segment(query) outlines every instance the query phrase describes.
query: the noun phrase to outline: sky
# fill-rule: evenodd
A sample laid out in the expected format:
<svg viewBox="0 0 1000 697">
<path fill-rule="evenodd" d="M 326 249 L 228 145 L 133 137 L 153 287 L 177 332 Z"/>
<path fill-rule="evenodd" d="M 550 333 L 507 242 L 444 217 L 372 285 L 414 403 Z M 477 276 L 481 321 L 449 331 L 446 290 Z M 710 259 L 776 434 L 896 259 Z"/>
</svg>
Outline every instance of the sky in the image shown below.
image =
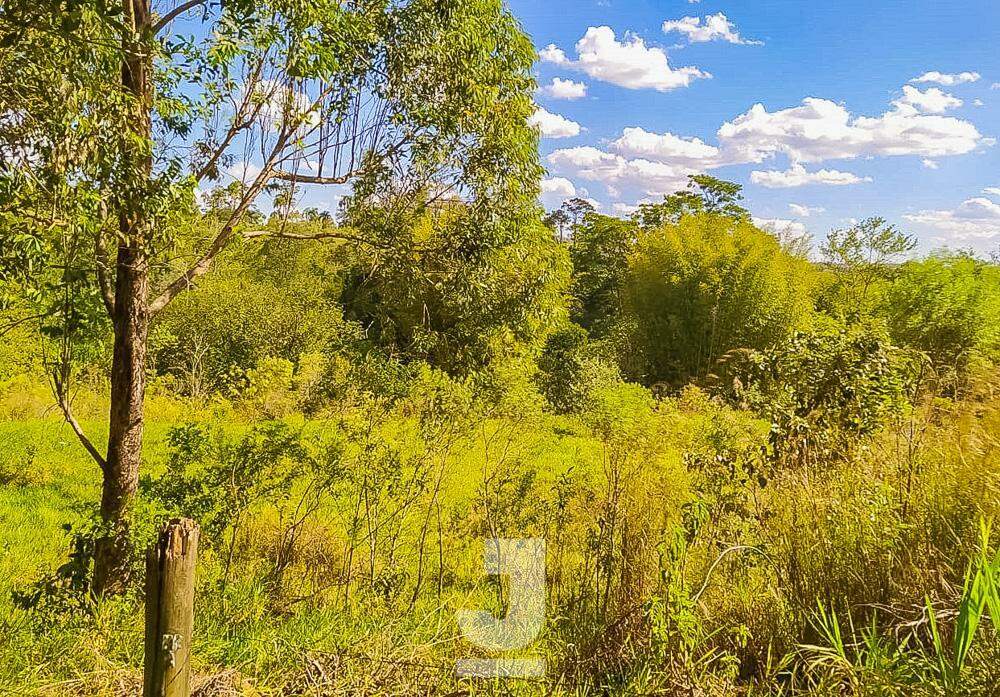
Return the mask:
<svg viewBox="0 0 1000 697">
<path fill-rule="evenodd" d="M 704 172 L 744 185 L 747 206 L 760 224 L 793 234 L 809 233 L 819 241 L 830 231 L 867 217 L 882 216 L 918 238 L 921 252 L 944 246 L 986 253 L 1000 248 L 1000 4 L 994 0 L 508 0 L 539 52 L 537 110 L 533 121 L 542 133 L 540 152 L 548 174 L 543 182 L 543 204 L 550 210 L 572 195 L 590 199 L 604 214 L 627 215 L 639 202 L 654 201 L 685 185 L 688 174 Z"/>
</svg>

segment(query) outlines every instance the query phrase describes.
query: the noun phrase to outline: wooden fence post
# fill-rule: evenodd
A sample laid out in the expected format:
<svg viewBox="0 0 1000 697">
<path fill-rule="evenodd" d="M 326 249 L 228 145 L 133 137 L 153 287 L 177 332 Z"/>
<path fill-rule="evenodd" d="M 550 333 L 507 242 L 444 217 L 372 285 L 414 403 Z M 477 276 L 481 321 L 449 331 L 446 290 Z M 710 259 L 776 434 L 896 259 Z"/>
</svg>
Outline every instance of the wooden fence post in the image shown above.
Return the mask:
<svg viewBox="0 0 1000 697">
<path fill-rule="evenodd" d="M 190 697 L 189 687 L 195 577 L 199 531 L 197 524 L 189 519 L 174 519 L 164 525 L 157 541 L 149 550 L 147 556 L 145 644 L 145 661 L 143 697 Z"/>
</svg>

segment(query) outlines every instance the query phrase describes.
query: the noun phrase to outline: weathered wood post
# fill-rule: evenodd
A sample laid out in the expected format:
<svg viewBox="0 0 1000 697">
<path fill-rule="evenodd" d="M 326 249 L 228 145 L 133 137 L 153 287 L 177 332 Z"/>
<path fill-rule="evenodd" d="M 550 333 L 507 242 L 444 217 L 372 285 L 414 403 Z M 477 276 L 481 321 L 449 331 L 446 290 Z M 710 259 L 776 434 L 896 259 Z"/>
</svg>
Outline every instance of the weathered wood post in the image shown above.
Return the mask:
<svg viewBox="0 0 1000 697">
<path fill-rule="evenodd" d="M 189 686 L 196 562 L 199 531 L 197 524 L 189 519 L 174 519 L 165 524 L 156 543 L 149 549 L 147 557 L 145 646 L 145 661 L 143 697 L 190 697 Z"/>
</svg>

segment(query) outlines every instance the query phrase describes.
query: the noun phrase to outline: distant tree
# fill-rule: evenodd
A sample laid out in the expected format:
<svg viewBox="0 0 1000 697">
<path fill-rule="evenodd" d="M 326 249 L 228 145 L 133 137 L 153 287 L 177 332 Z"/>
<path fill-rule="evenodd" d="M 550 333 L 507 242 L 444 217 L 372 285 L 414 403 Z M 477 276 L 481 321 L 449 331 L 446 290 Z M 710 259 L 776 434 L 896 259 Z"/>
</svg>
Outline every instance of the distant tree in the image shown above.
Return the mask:
<svg viewBox="0 0 1000 697">
<path fill-rule="evenodd" d="M 586 331 L 577 325 L 571 325 L 550 335 L 538 361 L 539 373 L 537 381 L 539 388 L 555 413 L 572 413 L 584 410 L 596 390 L 608 386 L 621 379 L 611 360 L 599 355 L 589 340 Z"/>
<path fill-rule="evenodd" d="M 534 222 L 510 221 L 518 230 L 503 244 L 494 245 L 487 253 L 471 256 L 454 241 L 477 235 L 478 226 L 468 207 L 456 202 L 430 211 L 419 205 L 410 210 L 377 207 L 353 210 L 347 224 L 357 231 L 368 231 L 373 225 L 391 230 L 396 239 L 392 248 L 359 247 L 347 278 L 341 299 L 346 317 L 365 327 L 367 337 L 386 351 L 407 361 L 424 360 L 452 375 L 464 376 L 514 354 L 535 354 L 553 328 L 566 320 L 565 296 L 569 280 L 568 252 L 536 218 Z M 382 236 L 376 230 L 364 234 Z"/>
<path fill-rule="evenodd" d="M 560 242 L 564 242 L 572 225 L 572 219 L 564 208 L 559 208 L 545 216 L 543 220 L 544 224 L 552 230 L 557 235 Z"/>
<path fill-rule="evenodd" d="M 965 253 L 940 253 L 918 261 L 909 261 L 900 267 L 880 300 L 882 314 L 887 320 L 892 337 L 899 345 L 914 348 L 926 354 L 944 377 L 960 377 L 972 360 L 979 356 L 995 359 L 1000 357 L 1000 268 Z"/>
<path fill-rule="evenodd" d="M 546 216 L 544 222 L 558 234 L 560 242 L 564 242 L 567 238 L 572 237 L 578 227 L 583 224 L 587 217 L 597 211 L 589 201 L 579 198 L 573 198 L 566 201 L 555 211 Z"/>
<path fill-rule="evenodd" d="M 483 254 L 514 228 L 496 223 L 533 205 L 540 176 L 536 133 L 526 124 L 532 109 L 534 47 L 501 0 L 385 0 L 268 2 L 190 0 L 154 13 L 151 0 L 10 0 L 0 14 L 0 240 L 18 244 L 0 263 L 16 267 L 22 285 L 34 244 L 44 248 L 49 278 L 36 286 L 56 290 L 38 303 L 62 349 L 52 373 L 59 408 L 104 475 L 100 511 L 105 531 L 95 552 L 94 589 L 98 594 L 122 590 L 128 580 L 129 515 L 135 497 L 142 454 L 148 342 L 151 321 L 209 271 L 221 253 L 240 237 L 290 237 L 280 224 L 255 231 L 248 215 L 259 198 L 276 184 L 350 186 L 354 199 L 390 202 L 397 196 L 428 189 L 466 201 L 476 222 L 459 242 L 467 256 Z M 72 415 L 70 383 L 75 343 L 82 335 L 110 329 L 113 338 L 108 449 L 100 453 Z M 194 205 L 195 190 L 227 175 L 240 181 L 213 204 L 215 228 L 201 230 L 203 241 L 174 256 L 176 231 L 199 217 Z M 330 227 L 318 236 L 374 246 L 388 243 Z M 172 31 L 181 16 L 188 19 L 183 36 Z M 252 159 L 234 173 L 237 158 Z"/>
<path fill-rule="evenodd" d="M 583 223 L 587 216 L 596 212 L 594 205 L 589 200 L 578 198 L 572 198 L 565 202 L 562 207 L 570 218 L 571 225 L 575 227 Z"/>
<path fill-rule="evenodd" d="M 850 318 L 856 318 L 871 311 L 872 290 L 877 283 L 888 278 L 894 262 L 915 248 L 916 240 L 882 218 L 874 217 L 862 221 L 848 228 L 832 231 L 821 247 L 821 253 L 835 275 L 836 283 L 833 289 L 835 306 L 834 310 Z"/>
<path fill-rule="evenodd" d="M 629 256 L 634 247 L 638 230 L 634 222 L 591 213 L 576 230 L 570 252 L 573 268 L 571 317 L 595 338 L 600 338 L 606 335 L 621 314 L 622 308 L 622 290 L 628 274 Z"/>
<path fill-rule="evenodd" d="M 741 185 L 724 181 L 708 175 L 690 175 L 687 189 L 665 196 L 663 202 L 641 205 L 632 218 L 644 229 L 652 229 L 667 224 L 676 224 L 683 216 L 704 213 L 716 214 L 739 220 L 749 219 L 750 213 L 738 203 L 743 200 Z"/>
<path fill-rule="evenodd" d="M 678 385 L 692 378 L 706 377 L 721 356 L 735 349 L 763 349 L 786 338 L 807 317 L 812 305 L 813 275 L 806 260 L 787 254 L 774 237 L 746 222 L 713 213 L 683 216 L 677 224 L 641 232 L 631 256 L 624 296 L 637 333 L 635 348 L 641 355 L 645 366 L 641 374 L 632 376 L 650 384 L 662 382 Z"/>
</svg>

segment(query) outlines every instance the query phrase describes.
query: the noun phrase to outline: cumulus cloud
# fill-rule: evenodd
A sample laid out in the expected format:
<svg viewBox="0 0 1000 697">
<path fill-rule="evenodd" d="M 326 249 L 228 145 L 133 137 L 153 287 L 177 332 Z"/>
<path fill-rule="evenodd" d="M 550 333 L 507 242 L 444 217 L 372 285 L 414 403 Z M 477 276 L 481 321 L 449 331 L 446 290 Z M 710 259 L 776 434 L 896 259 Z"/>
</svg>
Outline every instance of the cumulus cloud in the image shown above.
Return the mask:
<svg viewBox="0 0 1000 697">
<path fill-rule="evenodd" d="M 569 179 L 559 177 L 544 179 L 541 183 L 541 190 L 543 194 L 550 194 L 566 198 L 570 198 L 576 195 L 576 189 L 574 185 Z"/>
<path fill-rule="evenodd" d="M 710 74 L 694 67 L 674 68 L 670 66 L 666 52 L 660 48 L 647 46 L 640 36 L 626 34 L 620 42 L 610 26 L 589 27 L 587 32 L 576 44 L 577 60 L 570 60 L 564 51 L 553 44 L 540 51 L 540 58 L 544 61 L 582 72 L 592 78 L 630 89 L 652 89 L 663 92 L 689 86 L 694 80 L 711 78 Z"/>
<path fill-rule="evenodd" d="M 905 219 L 916 224 L 924 225 L 940 233 L 943 241 L 972 242 L 978 240 L 987 240 L 1000 236 L 1000 205 L 986 198 L 977 197 L 966 200 L 954 210 L 926 210 L 913 214 L 904 215 Z"/>
<path fill-rule="evenodd" d="M 752 183 L 768 188 L 791 188 L 812 185 L 843 186 L 873 181 L 870 177 L 861 178 L 852 173 L 829 169 L 822 169 L 810 172 L 802 164 L 794 164 L 786 171 L 753 171 L 750 178 Z"/>
<path fill-rule="evenodd" d="M 610 144 L 610 149 L 619 155 L 632 158 L 645 158 L 657 161 L 678 164 L 684 164 L 700 168 L 708 168 L 719 159 L 719 148 L 705 143 L 697 138 L 684 138 L 671 133 L 657 134 L 638 127 L 624 128 L 621 136 Z"/>
<path fill-rule="evenodd" d="M 260 167 L 252 163 L 244 161 L 234 162 L 231 166 L 224 168 L 225 173 L 234 179 L 246 184 L 253 183 L 262 171 Z"/>
<path fill-rule="evenodd" d="M 819 214 L 825 212 L 826 209 L 821 207 L 811 207 L 804 205 L 794 203 L 790 203 L 789 206 L 790 211 L 795 215 L 799 217 L 806 218 L 814 214 Z"/>
<path fill-rule="evenodd" d="M 639 207 L 639 204 L 629 204 L 621 202 L 615 202 L 612 206 L 613 214 L 619 217 L 629 217 L 638 211 Z"/>
<path fill-rule="evenodd" d="M 584 83 L 556 77 L 551 83 L 540 88 L 541 93 L 554 99 L 569 100 L 576 100 L 585 97 L 587 93 L 587 85 Z"/>
<path fill-rule="evenodd" d="M 805 236 L 808 231 L 805 225 L 799 221 L 777 218 L 763 218 L 753 217 L 752 221 L 754 225 L 761 229 L 772 233 L 780 239 L 785 240 L 799 238 Z"/>
<path fill-rule="evenodd" d="M 619 155 L 602 151 L 589 145 L 581 147 L 558 150 L 546 157 L 549 164 L 562 171 L 572 172 L 577 176 L 586 180 L 600 182 L 610 189 L 624 187 L 637 188 L 647 195 L 656 195 L 673 192 L 687 185 L 688 168 L 642 159 L 629 160 Z"/>
<path fill-rule="evenodd" d="M 579 124 L 558 114 L 554 114 L 542 108 L 538 108 L 528 120 L 529 125 L 537 127 L 543 137 L 556 139 L 572 137 L 579 135 L 582 129 Z"/>
<path fill-rule="evenodd" d="M 988 195 L 1000 197 L 1000 187 L 988 187 L 982 192 Z"/>
<path fill-rule="evenodd" d="M 932 157 L 967 154 L 986 141 L 973 124 L 957 118 L 922 114 L 911 108 L 891 110 L 878 117 L 853 117 L 845 107 L 830 100 L 807 97 L 799 107 L 770 112 L 761 104 L 756 104 L 747 112 L 722 126 L 718 133 L 725 160 L 732 162 L 760 162 L 778 153 L 784 153 L 795 162 L 808 163 L 836 159 L 852 159 L 860 157 L 913 155 Z"/>
<path fill-rule="evenodd" d="M 714 15 L 709 15 L 703 18 L 698 17 L 686 16 L 678 20 L 666 20 L 662 26 L 663 33 L 681 33 L 692 43 L 699 43 L 715 41 L 722 41 L 734 44 L 761 45 L 761 42 L 742 38 L 736 28 L 722 12 Z"/>
<path fill-rule="evenodd" d="M 922 164 L 924 168 L 932 170 L 938 170 L 940 165 L 934 160 L 926 158 L 922 160 Z"/>
<path fill-rule="evenodd" d="M 981 75 L 977 72 L 969 71 L 950 74 L 937 71 L 930 71 L 909 81 L 913 83 L 934 83 L 949 86 L 975 82 L 981 79 Z"/>
<path fill-rule="evenodd" d="M 654 133 L 639 127 L 626 128 L 603 149 L 591 147 L 558 151 L 549 156 L 549 162 L 560 174 L 603 183 L 613 198 L 619 201 L 623 190 L 635 195 L 660 195 L 686 187 L 687 176 L 733 165 L 760 164 L 783 156 L 790 161 L 785 171 L 756 171 L 750 176 L 753 182 L 766 187 L 781 188 L 808 185 L 850 185 L 871 180 L 836 168 L 807 167 L 832 160 L 848 160 L 911 155 L 930 162 L 936 158 L 966 154 L 995 142 L 983 136 L 972 123 L 956 117 L 922 113 L 910 105 L 895 105 L 879 116 L 852 115 L 841 103 L 810 97 L 797 106 L 770 112 L 760 103 L 718 128 L 715 143 L 671 133 Z"/>
<path fill-rule="evenodd" d="M 962 100 L 937 88 L 929 88 L 925 92 L 906 84 L 903 88 L 903 97 L 893 103 L 899 108 L 910 107 L 920 112 L 936 114 L 943 113 L 950 109 L 961 107 L 964 104 Z"/>
</svg>

